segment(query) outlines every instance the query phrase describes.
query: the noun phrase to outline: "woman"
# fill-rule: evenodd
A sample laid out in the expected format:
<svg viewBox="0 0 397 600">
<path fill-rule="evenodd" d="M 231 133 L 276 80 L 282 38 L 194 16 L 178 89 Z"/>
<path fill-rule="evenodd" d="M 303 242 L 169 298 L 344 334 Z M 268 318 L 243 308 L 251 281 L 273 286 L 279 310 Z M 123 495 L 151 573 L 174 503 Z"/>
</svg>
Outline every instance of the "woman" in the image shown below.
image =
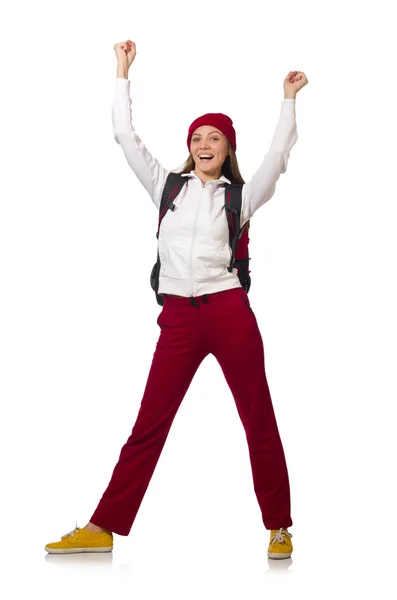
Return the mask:
<svg viewBox="0 0 397 600">
<path fill-rule="evenodd" d="M 232 182 L 244 183 L 242 194 L 241 226 L 247 225 L 254 212 L 273 196 L 279 175 L 286 171 L 290 150 L 297 140 L 295 113 L 295 95 L 308 81 L 303 72 L 290 72 L 284 80 L 284 98 L 279 119 L 269 151 L 252 179 L 245 184 L 239 171 L 236 155 L 236 135 L 231 118 L 220 113 L 210 113 L 194 120 L 189 129 L 187 141 L 189 156 L 181 173 L 189 179 L 175 200 L 175 209 L 164 216 L 158 241 L 161 266 L 158 293 L 164 295 L 164 305 L 157 322 L 161 330 L 140 408 L 132 433 L 123 447 L 108 486 L 90 520 L 84 528 L 76 528 L 45 548 L 49 553 L 105 552 L 113 549 L 113 533 L 128 535 L 146 491 L 177 411 L 201 362 L 210 352 L 218 360 L 234 398 L 247 438 L 255 492 L 265 528 L 271 531 L 267 556 L 277 559 L 290 557 L 292 551 L 291 534 L 287 528 L 291 526 L 289 481 L 285 458 L 265 374 L 263 345 L 256 318 L 236 273 L 226 270 L 230 260 L 229 233 L 224 211 L 224 184 Z M 135 43 L 128 41 L 114 45 L 118 63 L 113 114 L 114 137 L 122 148 L 128 163 L 159 209 L 163 189 L 169 172 L 150 154 L 137 135 L 131 121 L 128 70 L 136 56 Z"/>
</svg>

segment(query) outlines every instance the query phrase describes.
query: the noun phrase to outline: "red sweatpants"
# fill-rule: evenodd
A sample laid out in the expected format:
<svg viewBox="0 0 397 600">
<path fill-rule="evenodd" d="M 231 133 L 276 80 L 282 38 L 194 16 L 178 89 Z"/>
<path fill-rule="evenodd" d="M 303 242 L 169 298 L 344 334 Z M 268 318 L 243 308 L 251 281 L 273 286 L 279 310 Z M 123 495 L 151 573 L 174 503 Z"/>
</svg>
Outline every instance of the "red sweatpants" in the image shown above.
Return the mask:
<svg viewBox="0 0 397 600">
<path fill-rule="evenodd" d="M 287 467 L 265 373 L 263 341 L 247 293 L 241 287 L 194 298 L 194 305 L 190 298 L 166 297 L 157 322 L 161 330 L 137 418 L 130 435 L 123 447 L 107 488 L 90 520 L 94 524 L 120 535 L 128 535 L 147 489 L 177 411 L 201 362 L 211 352 L 217 359 L 232 393 L 247 439 L 255 492 L 266 529 L 288 528 L 293 524 L 290 514 L 290 491 Z"/>
</svg>

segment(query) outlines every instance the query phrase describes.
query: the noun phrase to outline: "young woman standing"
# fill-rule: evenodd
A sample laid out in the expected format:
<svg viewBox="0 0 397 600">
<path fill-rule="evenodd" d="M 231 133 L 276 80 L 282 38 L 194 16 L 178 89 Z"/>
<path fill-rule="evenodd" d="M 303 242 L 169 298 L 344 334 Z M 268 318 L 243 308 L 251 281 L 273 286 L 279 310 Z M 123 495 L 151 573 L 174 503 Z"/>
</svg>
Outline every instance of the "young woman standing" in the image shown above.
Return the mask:
<svg viewBox="0 0 397 600">
<path fill-rule="evenodd" d="M 270 148 L 254 176 L 245 184 L 240 173 L 236 156 L 236 135 L 231 118 L 221 113 L 208 113 L 193 121 L 188 130 L 187 143 L 190 154 L 181 173 L 189 180 L 175 200 L 176 210 L 167 212 L 163 220 L 158 241 L 161 264 L 158 293 L 164 295 L 164 305 L 157 322 L 161 330 L 138 415 L 130 436 L 122 448 L 109 484 L 88 523 L 62 536 L 61 541 L 47 544 L 45 550 L 50 553 L 107 552 L 113 549 L 113 533 L 128 536 L 150 481 L 178 409 L 200 364 L 208 354 L 213 354 L 219 363 L 233 396 L 247 439 L 255 492 L 266 529 L 271 530 L 267 556 L 277 559 L 288 558 L 292 553 L 289 477 L 265 372 L 263 343 L 254 312 L 236 273 L 226 270 L 231 258 L 228 228 L 224 210 L 224 183 L 244 183 L 242 193 L 241 227 L 247 225 L 255 212 L 272 197 L 280 174 L 285 173 L 291 149 L 297 140 L 295 109 L 296 94 L 308 81 L 304 72 L 289 72 L 284 81 L 284 98 L 279 119 Z M 128 70 L 136 56 L 136 44 L 129 40 L 114 45 L 118 62 L 113 114 L 114 135 L 132 169 L 158 209 L 168 172 L 150 153 L 138 136 L 132 124 Z"/>
</svg>

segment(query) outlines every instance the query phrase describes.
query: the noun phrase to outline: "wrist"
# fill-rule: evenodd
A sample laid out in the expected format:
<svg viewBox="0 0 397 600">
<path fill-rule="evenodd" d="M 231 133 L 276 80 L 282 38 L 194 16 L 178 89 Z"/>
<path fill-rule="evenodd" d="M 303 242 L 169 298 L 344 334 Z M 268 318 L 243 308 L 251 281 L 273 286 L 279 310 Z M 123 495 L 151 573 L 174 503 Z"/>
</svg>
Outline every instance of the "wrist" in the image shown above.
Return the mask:
<svg viewBox="0 0 397 600">
<path fill-rule="evenodd" d="M 291 93 L 285 92 L 284 95 L 284 99 L 296 99 L 296 93 Z"/>
<path fill-rule="evenodd" d="M 120 77 L 128 79 L 128 65 L 126 61 L 119 61 L 117 65 L 117 77 Z"/>
</svg>

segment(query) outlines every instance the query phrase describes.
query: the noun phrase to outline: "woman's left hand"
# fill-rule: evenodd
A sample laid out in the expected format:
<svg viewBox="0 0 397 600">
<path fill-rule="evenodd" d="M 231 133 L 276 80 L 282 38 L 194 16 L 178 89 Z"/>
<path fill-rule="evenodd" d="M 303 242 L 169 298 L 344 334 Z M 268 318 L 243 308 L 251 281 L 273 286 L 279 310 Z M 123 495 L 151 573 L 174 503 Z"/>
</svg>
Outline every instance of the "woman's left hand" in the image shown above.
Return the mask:
<svg viewBox="0 0 397 600">
<path fill-rule="evenodd" d="M 292 95 L 290 96 L 296 95 L 297 92 L 309 82 L 304 72 L 295 71 L 293 72 L 289 72 L 287 76 L 284 81 L 284 90 L 285 94 Z"/>
</svg>

